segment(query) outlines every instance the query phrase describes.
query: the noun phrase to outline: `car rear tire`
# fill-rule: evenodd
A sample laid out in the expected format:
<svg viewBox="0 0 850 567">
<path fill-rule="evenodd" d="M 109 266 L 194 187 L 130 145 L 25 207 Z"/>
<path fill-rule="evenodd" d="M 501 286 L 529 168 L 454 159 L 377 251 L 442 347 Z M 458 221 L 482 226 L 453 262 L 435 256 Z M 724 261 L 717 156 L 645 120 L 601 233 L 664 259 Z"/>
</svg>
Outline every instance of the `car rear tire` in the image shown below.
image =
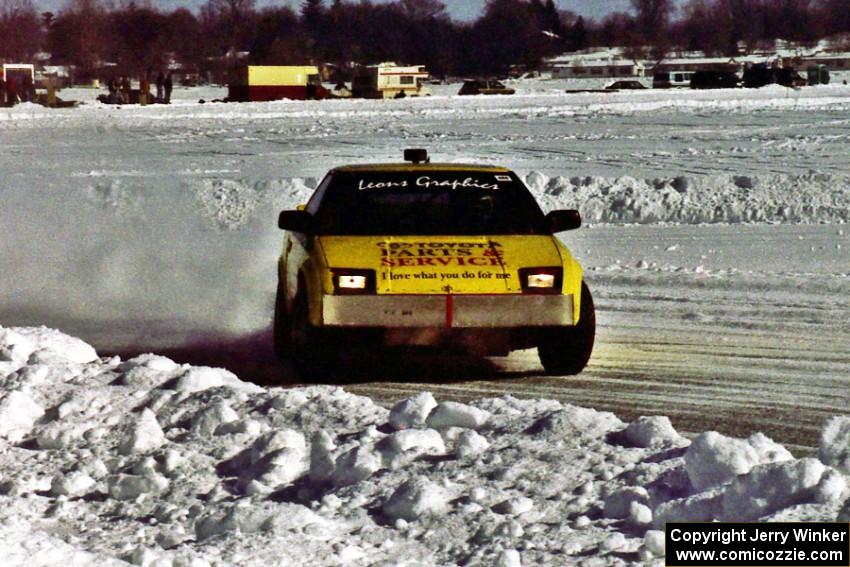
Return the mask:
<svg viewBox="0 0 850 567">
<path fill-rule="evenodd" d="M 545 332 L 538 346 L 538 353 L 542 364 L 547 374 L 552 375 L 574 375 L 580 373 L 587 365 L 594 345 L 596 324 L 594 303 L 588 287 L 582 281 L 579 319 L 577 325 L 570 327 L 564 327 Z"/>
<path fill-rule="evenodd" d="M 296 373 L 300 379 L 311 382 L 328 380 L 335 367 L 338 355 L 333 347 L 326 339 L 326 335 L 323 330 L 312 325 L 309 320 L 309 301 L 306 292 L 299 290 L 294 300 L 293 310 L 290 319 L 290 358 Z"/>
</svg>

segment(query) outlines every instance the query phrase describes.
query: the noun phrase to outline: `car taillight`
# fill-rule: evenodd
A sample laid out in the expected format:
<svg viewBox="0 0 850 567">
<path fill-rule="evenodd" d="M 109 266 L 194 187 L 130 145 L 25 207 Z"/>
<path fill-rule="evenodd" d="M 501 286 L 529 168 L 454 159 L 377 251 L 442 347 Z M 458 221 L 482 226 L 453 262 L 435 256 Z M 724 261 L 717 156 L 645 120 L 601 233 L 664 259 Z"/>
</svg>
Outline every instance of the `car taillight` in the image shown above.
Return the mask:
<svg viewBox="0 0 850 567">
<path fill-rule="evenodd" d="M 332 276 L 334 293 L 338 295 L 353 294 L 371 294 L 376 292 L 375 273 L 373 270 L 341 269 L 332 269 Z"/>
<path fill-rule="evenodd" d="M 519 270 L 519 275 L 523 293 L 556 294 L 561 292 L 562 282 L 562 268 L 558 267 L 543 267 L 539 268 L 524 268 Z"/>
</svg>

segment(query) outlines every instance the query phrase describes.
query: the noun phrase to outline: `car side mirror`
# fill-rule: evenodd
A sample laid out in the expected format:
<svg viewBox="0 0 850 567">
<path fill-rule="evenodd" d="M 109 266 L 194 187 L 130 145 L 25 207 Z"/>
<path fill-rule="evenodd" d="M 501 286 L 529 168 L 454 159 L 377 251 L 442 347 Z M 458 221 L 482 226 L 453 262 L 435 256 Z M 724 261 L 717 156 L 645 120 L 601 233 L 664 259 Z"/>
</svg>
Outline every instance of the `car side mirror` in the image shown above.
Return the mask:
<svg viewBox="0 0 850 567">
<path fill-rule="evenodd" d="M 315 230 L 315 220 L 313 216 L 305 211 L 301 210 L 290 210 L 288 211 L 282 211 L 279 216 L 278 225 L 280 229 L 311 235 Z"/>
<path fill-rule="evenodd" d="M 548 213 L 546 217 L 550 229 L 553 234 L 559 232 L 576 229 L 581 226 L 581 217 L 578 210 L 555 210 Z"/>
</svg>

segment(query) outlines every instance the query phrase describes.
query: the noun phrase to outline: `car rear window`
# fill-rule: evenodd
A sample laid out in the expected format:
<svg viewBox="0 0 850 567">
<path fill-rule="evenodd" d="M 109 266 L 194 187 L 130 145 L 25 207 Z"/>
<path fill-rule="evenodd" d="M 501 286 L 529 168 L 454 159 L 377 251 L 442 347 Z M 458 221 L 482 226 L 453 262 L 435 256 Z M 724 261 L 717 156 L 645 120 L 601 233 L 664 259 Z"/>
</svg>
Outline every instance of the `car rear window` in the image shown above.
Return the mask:
<svg viewBox="0 0 850 567">
<path fill-rule="evenodd" d="M 388 171 L 384 172 L 336 172 L 326 179 L 306 209 L 317 217 L 318 233 L 324 235 L 425 235 L 524 234 L 547 234 L 547 224 L 539 206 L 523 184 L 514 174 L 471 171 Z"/>
</svg>

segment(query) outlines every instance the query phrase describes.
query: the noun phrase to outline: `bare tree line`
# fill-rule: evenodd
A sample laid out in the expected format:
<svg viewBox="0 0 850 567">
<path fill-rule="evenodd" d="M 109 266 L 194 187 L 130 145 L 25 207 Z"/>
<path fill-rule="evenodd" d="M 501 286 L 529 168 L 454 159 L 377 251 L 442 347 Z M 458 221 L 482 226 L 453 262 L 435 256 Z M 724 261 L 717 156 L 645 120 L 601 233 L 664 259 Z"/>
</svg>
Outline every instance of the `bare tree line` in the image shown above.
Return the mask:
<svg viewBox="0 0 850 567">
<path fill-rule="evenodd" d="M 661 58 L 672 49 L 700 50 L 711 55 L 732 55 L 776 38 L 806 42 L 850 32 L 850 0 L 691 0 L 677 11 L 673 0 L 632 0 L 632 13 L 614 13 L 596 22 L 556 8 L 553 0 L 489 0 L 479 18 L 471 22 L 452 21 L 440 0 L 398 0 L 388 3 L 336 0 L 304 0 L 297 12 L 286 6 L 257 9 L 254 0 L 208 0 L 196 14 L 183 7 L 167 13 L 134 1 L 106 5 L 99 0 L 72 0 L 58 13 L 38 13 L 31 0 L 0 0 L 0 61 L 30 61 L 37 52 L 50 52 L 54 64 L 74 65 L 80 75 L 93 74 L 103 62 L 113 62 L 125 73 L 135 74 L 162 68 L 173 58 L 185 65 L 200 70 L 234 61 L 236 53 L 248 53 L 246 62 L 258 64 L 332 63 L 343 72 L 353 62 L 366 64 L 389 60 L 426 65 L 434 75 L 502 75 L 514 64 L 536 68 L 545 56 L 601 45 L 626 46 L 641 56 Z"/>
</svg>

